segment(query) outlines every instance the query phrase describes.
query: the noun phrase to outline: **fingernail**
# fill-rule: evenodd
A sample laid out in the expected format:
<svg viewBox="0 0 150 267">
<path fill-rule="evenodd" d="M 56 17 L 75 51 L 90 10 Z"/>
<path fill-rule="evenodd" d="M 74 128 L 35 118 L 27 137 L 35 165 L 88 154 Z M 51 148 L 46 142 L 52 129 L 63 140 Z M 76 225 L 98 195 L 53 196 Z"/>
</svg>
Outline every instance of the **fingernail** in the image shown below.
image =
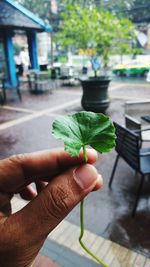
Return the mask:
<svg viewBox="0 0 150 267">
<path fill-rule="evenodd" d="M 104 186 L 103 185 L 103 179 L 101 175 L 99 173 L 97 179 L 97 180 L 99 183 L 100 187 Z"/>
<path fill-rule="evenodd" d="M 96 181 L 98 177 L 98 174 L 94 166 L 90 165 L 91 164 L 88 164 L 84 165 L 75 169 L 73 172 L 73 177 L 76 182 L 80 187 L 82 189 L 87 189 L 93 185 Z"/>
</svg>

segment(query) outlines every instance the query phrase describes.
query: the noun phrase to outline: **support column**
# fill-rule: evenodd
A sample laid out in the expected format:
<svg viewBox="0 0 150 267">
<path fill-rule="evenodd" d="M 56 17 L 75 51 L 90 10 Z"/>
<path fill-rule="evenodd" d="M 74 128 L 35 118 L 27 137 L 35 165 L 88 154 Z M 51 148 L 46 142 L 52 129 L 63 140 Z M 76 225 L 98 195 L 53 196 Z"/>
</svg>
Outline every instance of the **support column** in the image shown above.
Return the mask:
<svg viewBox="0 0 150 267">
<path fill-rule="evenodd" d="M 36 33 L 34 32 L 27 32 L 28 46 L 29 51 L 29 55 L 31 67 L 33 69 L 39 69 L 38 61 L 38 57 L 37 46 Z"/>
<path fill-rule="evenodd" d="M 15 63 L 14 58 L 14 49 L 12 39 L 13 33 L 11 31 L 7 31 L 7 32 L 3 34 L 4 42 L 5 52 L 7 65 L 8 73 L 8 81 L 7 81 L 10 85 L 15 86 L 19 83 L 18 82 L 17 76 Z"/>
</svg>

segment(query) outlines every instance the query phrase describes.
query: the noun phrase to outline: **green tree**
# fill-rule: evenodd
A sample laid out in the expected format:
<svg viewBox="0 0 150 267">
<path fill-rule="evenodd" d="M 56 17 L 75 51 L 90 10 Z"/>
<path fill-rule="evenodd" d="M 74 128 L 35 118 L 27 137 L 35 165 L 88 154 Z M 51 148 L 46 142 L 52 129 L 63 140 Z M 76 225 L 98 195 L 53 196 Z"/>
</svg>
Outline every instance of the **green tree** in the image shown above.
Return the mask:
<svg viewBox="0 0 150 267">
<path fill-rule="evenodd" d="M 131 52 L 131 48 L 130 44 L 134 34 L 134 29 L 133 24 L 129 20 L 124 18 L 118 19 L 113 13 L 108 11 L 100 10 L 94 7 L 90 9 L 88 7 L 84 7 L 84 8 L 79 5 L 68 5 L 67 12 L 62 12 L 62 23 L 56 39 L 58 43 L 62 46 L 72 47 L 78 49 L 85 49 L 92 48 L 96 55 L 100 55 L 103 63 L 103 67 L 107 67 L 110 55 L 115 53 L 118 54 L 127 53 Z"/>
<path fill-rule="evenodd" d="M 133 0 L 131 6 L 129 10 L 129 13 L 128 13 L 131 19 L 135 22 L 150 22 L 150 1 L 144 0 Z"/>
<path fill-rule="evenodd" d="M 77 4 L 81 6 L 82 8 L 91 6 L 100 9 L 104 9 L 113 12 L 119 17 L 125 16 L 136 22 L 149 22 L 150 20 L 150 13 L 149 11 L 150 5 L 149 1 L 145 0 L 117 0 L 119 1 L 113 0 L 56 0 L 56 2 L 58 6 L 58 11 L 66 10 L 68 8 L 66 8 L 68 4 L 72 5 Z M 44 19 L 47 19 L 53 26 L 54 24 L 54 29 L 57 29 L 59 22 L 60 17 L 59 16 L 59 11 L 58 14 L 53 14 L 51 11 L 51 0 L 16 0 L 25 6 L 27 8 Z"/>
<path fill-rule="evenodd" d="M 54 32 L 58 30 L 59 20 L 59 13 L 53 13 L 53 11 L 51 7 L 51 1 L 49 0 L 19 0 L 17 1 L 25 7 L 32 12 L 37 15 L 45 21 L 49 22 L 53 27 L 53 30 Z M 60 9 L 62 6 L 62 0 L 56 1 L 56 3 L 58 2 L 58 8 L 60 5 Z"/>
<path fill-rule="evenodd" d="M 107 10 L 112 11 L 119 17 L 125 16 L 129 18 L 134 22 L 150 22 L 150 11 L 149 13 L 150 7 L 150 2 L 146 0 L 127 0 L 125 1 L 121 0 L 115 1 L 117 0 L 103 0 L 103 7 Z"/>
<path fill-rule="evenodd" d="M 50 20 L 51 8 L 50 1 L 48 0 L 31 0 L 33 1 L 29 0 L 18 0 L 19 4 L 20 3 L 25 7 L 31 11 L 45 20 L 46 19 Z"/>
</svg>

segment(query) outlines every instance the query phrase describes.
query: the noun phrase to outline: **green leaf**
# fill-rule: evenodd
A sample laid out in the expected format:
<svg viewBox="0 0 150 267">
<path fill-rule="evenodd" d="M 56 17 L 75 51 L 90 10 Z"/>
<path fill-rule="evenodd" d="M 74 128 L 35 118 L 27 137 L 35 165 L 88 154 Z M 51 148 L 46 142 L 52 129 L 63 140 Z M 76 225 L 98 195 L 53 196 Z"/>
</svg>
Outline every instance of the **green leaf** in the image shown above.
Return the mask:
<svg viewBox="0 0 150 267">
<path fill-rule="evenodd" d="M 115 54 L 132 53 L 133 49 L 131 45 L 131 39 L 132 43 L 136 40 L 135 31 L 135 27 L 133 23 L 129 19 L 116 16 L 112 10 L 112 12 L 105 10 L 102 8 L 97 8 L 92 5 L 92 9 L 90 9 L 86 3 L 81 5 L 74 0 L 63 12 L 62 10 L 61 16 L 63 23 L 60 24 L 59 28 L 59 32 L 55 34 L 57 42 L 61 47 L 67 47 L 73 51 L 80 49 L 86 50 L 89 48 L 93 49 L 99 57 L 100 56 L 104 67 L 108 66 L 110 55 Z M 80 2 L 86 2 L 85 0 Z"/>
<path fill-rule="evenodd" d="M 52 125 L 53 129 L 52 130 L 52 134 L 58 139 L 62 139 L 64 142 L 65 150 L 68 151 L 71 156 L 78 156 L 81 148 L 87 145 L 89 145 L 93 148 L 99 152 L 109 152 L 115 145 L 115 129 L 109 117 L 103 114 L 99 114 L 91 112 L 81 111 L 83 112 L 76 113 L 72 115 L 61 116 L 60 118 L 55 120 Z"/>
</svg>

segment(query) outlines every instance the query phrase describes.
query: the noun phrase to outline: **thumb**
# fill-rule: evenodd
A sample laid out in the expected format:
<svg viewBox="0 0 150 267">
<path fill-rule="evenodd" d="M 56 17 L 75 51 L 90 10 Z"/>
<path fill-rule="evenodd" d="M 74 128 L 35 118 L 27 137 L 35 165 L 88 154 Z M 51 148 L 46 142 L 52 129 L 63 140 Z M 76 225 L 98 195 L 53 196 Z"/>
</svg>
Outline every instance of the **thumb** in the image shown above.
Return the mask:
<svg viewBox="0 0 150 267">
<path fill-rule="evenodd" d="M 102 184 L 101 180 L 99 179 L 100 175 L 98 175 L 97 171 L 93 165 L 86 164 L 75 168 L 72 168 L 64 173 L 54 178 L 38 195 L 35 199 L 28 204 L 25 208 L 18 212 L 18 214 L 13 215 L 17 217 L 16 219 L 21 223 L 21 228 L 25 233 L 32 233 L 32 236 L 29 234 L 28 238 L 35 240 L 41 240 L 47 236 L 60 222 L 87 194 L 95 188 L 100 188 Z"/>
<path fill-rule="evenodd" d="M 81 201 L 88 193 L 94 189 L 101 188 L 102 182 L 94 166 L 88 164 L 83 165 L 75 168 L 72 168 L 60 175 L 56 177 L 29 203 L 21 210 L 8 218 L 3 225 L 3 229 L 6 229 L 0 239 L 5 246 L 1 248 L 3 250 L 2 257 L 0 256 L 0 260 L 3 264 L 4 267 L 15 266 L 28 266 L 33 260 L 42 246 L 47 236 L 60 222 L 71 211 L 73 207 Z M 8 256 L 7 249 L 4 249 L 8 247 L 9 249 L 9 258 Z M 12 264 L 12 258 L 14 263 Z"/>
</svg>

